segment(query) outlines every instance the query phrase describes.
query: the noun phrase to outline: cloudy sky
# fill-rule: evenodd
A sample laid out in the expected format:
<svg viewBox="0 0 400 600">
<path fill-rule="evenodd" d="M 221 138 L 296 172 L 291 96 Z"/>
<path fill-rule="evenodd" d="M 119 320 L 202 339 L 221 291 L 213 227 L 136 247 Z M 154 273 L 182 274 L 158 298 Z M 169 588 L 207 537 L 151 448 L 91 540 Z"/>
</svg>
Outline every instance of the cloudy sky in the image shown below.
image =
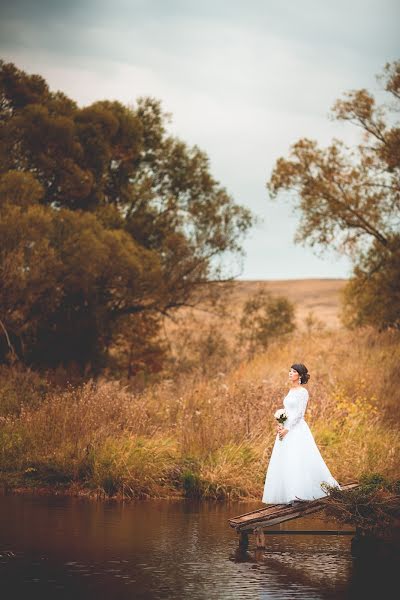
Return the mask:
<svg viewBox="0 0 400 600">
<path fill-rule="evenodd" d="M 276 159 L 287 155 L 290 145 L 304 135 L 326 146 L 334 136 L 351 144 L 357 142 L 357 134 L 351 126 L 330 121 L 328 115 L 334 101 L 347 90 L 365 87 L 380 96 L 376 77 L 386 63 L 400 57 L 398 26 L 400 19 L 400 2 L 394 0 L 209 0 L 0 0 L 0 57 L 27 71 L 42 74 L 53 90 L 61 89 L 81 105 L 105 98 L 131 103 L 139 96 L 147 95 L 162 99 L 164 109 L 172 114 L 171 132 L 189 143 L 199 145 L 210 157 L 211 171 L 239 203 L 250 207 L 261 221 L 243 243 L 246 255 L 241 267 L 237 266 L 232 271 L 242 279 L 288 279 L 310 277 L 347 277 L 350 272 L 350 263 L 344 258 L 331 253 L 318 257 L 309 249 L 292 243 L 299 218 L 284 200 L 269 200 L 265 186 Z"/>
</svg>

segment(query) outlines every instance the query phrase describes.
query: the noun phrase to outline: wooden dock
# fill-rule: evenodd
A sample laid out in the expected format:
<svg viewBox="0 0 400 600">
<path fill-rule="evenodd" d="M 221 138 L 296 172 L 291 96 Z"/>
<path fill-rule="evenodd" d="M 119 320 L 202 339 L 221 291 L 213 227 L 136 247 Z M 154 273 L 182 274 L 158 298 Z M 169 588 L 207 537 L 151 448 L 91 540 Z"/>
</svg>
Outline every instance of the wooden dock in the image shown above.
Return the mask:
<svg viewBox="0 0 400 600">
<path fill-rule="evenodd" d="M 312 501 L 302 500 L 295 501 L 293 505 L 283 504 L 271 504 L 257 510 L 237 516 L 229 520 L 230 526 L 234 528 L 239 536 L 239 546 L 247 549 L 248 543 L 248 534 L 255 534 L 256 538 L 256 547 L 259 548 L 265 547 L 265 534 L 320 535 L 348 535 L 355 534 L 355 530 L 285 530 L 269 529 L 273 526 L 289 520 L 301 518 L 312 513 L 323 510 L 327 502 L 329 502 L 329 496 Z M 341 490 L 347 490 L 355 488 L 359 485 L 356 481 L 345 485 L 340 484 Z"/>
</svg>

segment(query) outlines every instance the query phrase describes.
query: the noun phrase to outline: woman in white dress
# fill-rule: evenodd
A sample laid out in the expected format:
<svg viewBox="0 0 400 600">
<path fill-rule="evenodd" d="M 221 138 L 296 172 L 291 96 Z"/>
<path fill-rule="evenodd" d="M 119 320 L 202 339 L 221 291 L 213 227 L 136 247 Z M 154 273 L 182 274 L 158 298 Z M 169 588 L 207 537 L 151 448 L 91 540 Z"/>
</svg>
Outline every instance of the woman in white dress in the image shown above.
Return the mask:
<svg viewBox="0 0 400 600">
<path fill-rule="evenodd" d="M 332 486 L 341 487 L 331 474 L 320 453 L 309 427 L 304 418 L 308 400 L 308 391 L 303 387 L 308 381 L 310 376 L 304 364 L 293 364 L 290 369 L 289 376 L 291 387 L 283 402 L 287 418 L 284 425 L 278 424 L 278 431 L 266 475 L 262 502 L 268 504 L 286 503 L 291 504 L 299 500 L 311 500 L 323 497 L 327 495 L 321 487 L 321 483 L 325 482 Z"/>
</svg>

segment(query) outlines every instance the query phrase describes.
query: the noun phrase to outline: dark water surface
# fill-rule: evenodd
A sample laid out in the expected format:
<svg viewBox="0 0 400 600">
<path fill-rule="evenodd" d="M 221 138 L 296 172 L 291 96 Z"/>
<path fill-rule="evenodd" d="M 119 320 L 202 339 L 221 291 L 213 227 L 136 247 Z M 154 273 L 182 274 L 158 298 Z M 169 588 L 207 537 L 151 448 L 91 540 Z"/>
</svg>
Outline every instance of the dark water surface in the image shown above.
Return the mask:
<svg viewBox="0 0 400 600">
<path fill-rule="evenodd" d="M 224 504 L 209 502 L 157 500 L 127 503 L 99 502 L 76 498 L 0 495 L 0 598 L 6 600 L 39 598 L 43 600 L 162 599 L 267 599 L 378 598 L 390 583 L 387 574 L 352 557 L 350 552 L 351 536 L 267 535 L 267 550 L 255 550 L 252 535 L 248 551 L 239 551 L 237 535 L 228 523 L 228 518 L 263 507 L 262 503 L 238 503 Z M 337 529 L 343 526 L 313 516 L 281 525 L 281 529 Z"/>
</svg>

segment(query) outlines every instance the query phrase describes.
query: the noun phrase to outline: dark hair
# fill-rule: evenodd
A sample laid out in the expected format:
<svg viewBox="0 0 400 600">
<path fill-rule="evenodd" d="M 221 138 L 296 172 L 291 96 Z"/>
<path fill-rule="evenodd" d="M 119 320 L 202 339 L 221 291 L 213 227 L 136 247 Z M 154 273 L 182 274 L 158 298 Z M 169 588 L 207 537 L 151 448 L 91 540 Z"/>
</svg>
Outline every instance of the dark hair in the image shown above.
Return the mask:
<svg viewBox="0 0 400 600">
<path fill-rule="evenodd" d="M 292 365 L 291 364 L 291 368 L 298 372 L 300 376 L 300 383 L 303 384 L 307 384 L 308 380 L 310 379 L 310 375 L 307 368 L 304 364 L 300 363 L 296 363 Z"/>
</svg>

